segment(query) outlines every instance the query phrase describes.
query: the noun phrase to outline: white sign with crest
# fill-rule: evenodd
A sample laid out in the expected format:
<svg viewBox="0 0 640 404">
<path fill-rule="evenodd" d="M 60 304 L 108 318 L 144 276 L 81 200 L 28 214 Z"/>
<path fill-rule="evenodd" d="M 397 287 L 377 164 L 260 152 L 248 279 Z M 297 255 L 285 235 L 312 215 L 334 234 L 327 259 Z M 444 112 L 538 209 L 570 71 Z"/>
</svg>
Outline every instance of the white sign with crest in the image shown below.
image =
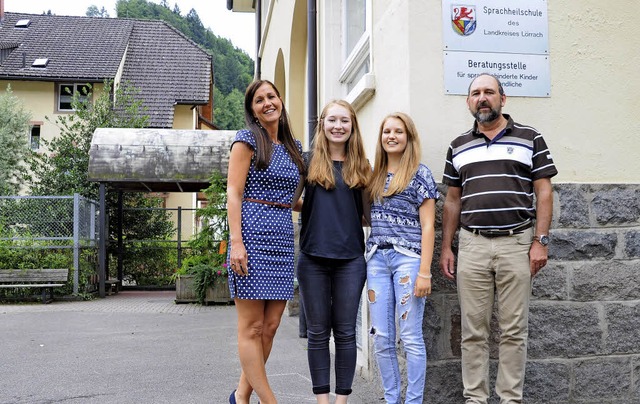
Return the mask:
<svg viewBox="0 0 640 404">
<path fill-rule="evenodd" d="M 444 80 L 446 94 L 466 94 L 469 83 L 477 74 L 485 72 L 495 74 L 503 83 L 507 95 L 516 96 L 549 97 L 550 92 L 547 0 L 442 0 Z"/>
</svg>

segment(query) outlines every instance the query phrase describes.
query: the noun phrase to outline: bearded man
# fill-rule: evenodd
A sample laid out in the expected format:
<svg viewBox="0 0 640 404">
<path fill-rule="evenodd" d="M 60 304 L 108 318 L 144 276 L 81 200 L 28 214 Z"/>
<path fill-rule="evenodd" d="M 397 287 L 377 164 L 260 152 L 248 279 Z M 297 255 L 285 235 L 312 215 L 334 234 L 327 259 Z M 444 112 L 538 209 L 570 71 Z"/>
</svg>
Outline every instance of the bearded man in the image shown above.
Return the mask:
<svg viewBox="0 0 640 404">
<path fill-rule="evenodd" d="M 514 122 L 510 115 L 501 113 L 507 99 L 498 77 L 488 74 L 481 74 L 472 81 L 468 89 L 467 105 L 475 120 L 473 128 L 452 141 L 447 153 L 443 182 L 448 188 L 443 212 L 442 247 L 440 265 L 442 273 L 449 279 L 456 279 L 461 313 L 461 342 L 463 393 L 467 403 L 486 404 L 489 397 L 489 349 L 490 323 L 495 299 L 499 310 L 498 320 L 500 331 L 498 372 L 495 387 L 501 404 L 522 403 L 527 350 L 529 302 L 533 277 L 546 265 L 548 256 L 549 231 L 552 215 L 553 192 L 550 178 L 558 174 L 549 150 L 541 134 L 533 128 Z M 457 227 L 460 226 L 457 274 L 452 244 Z"/>
</svg>

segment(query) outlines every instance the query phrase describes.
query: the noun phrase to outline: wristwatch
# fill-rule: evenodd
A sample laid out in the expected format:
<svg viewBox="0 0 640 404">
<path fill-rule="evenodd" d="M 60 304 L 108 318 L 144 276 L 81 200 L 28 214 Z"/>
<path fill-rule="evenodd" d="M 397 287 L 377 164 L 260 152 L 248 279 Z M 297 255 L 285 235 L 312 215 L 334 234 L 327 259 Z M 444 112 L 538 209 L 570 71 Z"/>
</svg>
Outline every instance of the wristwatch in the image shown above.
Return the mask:
<svg viewBox="0 0 640 404">
<path fill-rule="evenodd" d="M 534 240 L 538 241 L 541 245 L 546 246 L 548 246 L 550 240 L 548 235 L 541 235 L 540 236 L 536 236 L 535 235 Z"/>
</svg>

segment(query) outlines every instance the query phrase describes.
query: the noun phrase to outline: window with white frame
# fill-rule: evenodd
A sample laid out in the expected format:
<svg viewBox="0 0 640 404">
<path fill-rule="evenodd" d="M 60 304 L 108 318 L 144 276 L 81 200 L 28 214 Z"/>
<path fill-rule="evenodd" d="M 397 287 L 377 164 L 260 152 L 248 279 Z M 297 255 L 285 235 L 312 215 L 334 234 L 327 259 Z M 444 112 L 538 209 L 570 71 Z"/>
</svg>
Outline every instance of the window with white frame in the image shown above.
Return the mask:
<svg viewBox="0 0 640 404">
<path fill-rule="evenodd" d="M 366 0 L 346 0 L 344 3 L 344 13 L 345 25 L 344 30 L 346 51 L 347 55 L 351 53 L 367 30 L 366 23 Z"/>
<path fill-rule="evenodd" d="M 91 87 L 87 84 L 59 83 L 57 90 L 57 106 L 59 111 L 74 111 L 72 104 L 74 95 L 78 96 L 78 100 L 83 101 L 88 99 L 91 91 Z"/>
<path fill-rule="evenodd" d="M 342 0 L 342 31 L 343 65 L 339 80 L 345 87 L 347 94 L 347 99 L 354 104 L 362 102 L 370 97 L 374 90 L 373 76 L 371 72 L 371 41 L 370 37 L 371 27 L 371 0 Z"/>
</svg>

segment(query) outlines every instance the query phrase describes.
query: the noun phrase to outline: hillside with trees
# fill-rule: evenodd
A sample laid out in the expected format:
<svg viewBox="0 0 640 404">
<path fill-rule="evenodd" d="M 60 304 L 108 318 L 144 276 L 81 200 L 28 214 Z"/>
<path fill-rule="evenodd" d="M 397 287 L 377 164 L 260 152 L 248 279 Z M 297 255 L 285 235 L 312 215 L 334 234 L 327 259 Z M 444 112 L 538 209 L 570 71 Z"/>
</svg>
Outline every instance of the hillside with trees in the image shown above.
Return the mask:
<svg viewBox="0 0 640 404">
<path fill-rule="evenodd" d="M 214 70 L 214 123 L 221 129 L 235 130 L 244 126 L 244 116 L 243 107 L 244 91 L 253 78 L 254 63 L 247 53 L 235 46 L 228 39 L 219 37 L 213 33 L 212 28 L 205 28 L 196 11 L 192 8 L 184 16 L 176 3 L 171 9 L 167 0 L 163 0 L 158 4 L 144 0 L 118 0 L 116 8 L 117 18 L 153 19 L 167 22 L 198 44 L 213 56 Z M 87 11 L 87 16 L 109 17 L 104 8 L 99 10 L 96 6 L 90 6 Z"/>
</svg>

